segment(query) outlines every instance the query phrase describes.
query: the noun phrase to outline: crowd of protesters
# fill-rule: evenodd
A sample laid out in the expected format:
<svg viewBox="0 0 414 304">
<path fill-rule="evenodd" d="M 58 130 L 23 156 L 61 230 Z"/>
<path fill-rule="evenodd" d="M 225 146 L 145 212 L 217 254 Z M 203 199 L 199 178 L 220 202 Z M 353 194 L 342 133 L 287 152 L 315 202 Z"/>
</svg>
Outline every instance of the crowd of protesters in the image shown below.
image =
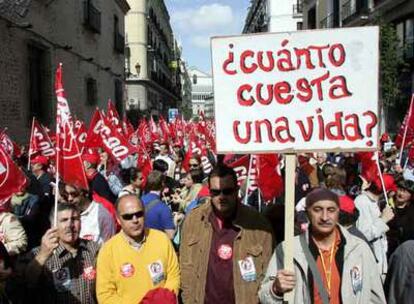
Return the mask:
<svg viewBox="0 0 414 304">
<path fill-rule="evenodd" d="M 414 303 L 414 260 L 411 253 L 414 248 L 414 162 L 404 153 L 400 159 L 399 150 L 387 139 L 382 141 L 378 160 L 375 153 L 312 153 L 297 155 L 295 205 L 294 269 L 284 269 L 284 194 L 266 201 L 259 189 L 251 192 L 227 162 L 207 148 L 210 166 L 207 171 L 199 155 L 193 154 L 185 167 L 183 163 L 188 147 L 165 142 L 153 144 L 150 150 L 152 169 L 145 177 L 132 156 L 115 166 L 104 150 L 88 150 L 81 156 L 90 188 L 86 190 L 74 184 L 55 183 L 53 165 L 47 157 L 40 155 L 31 158 L 29 171 L 25 154 L 15 160 L 25 172 L 29 181 L 22 190 L 0 204 L 0 303 L 224 303 L 282 303 L 284 294 L 293 291 L 294 303 Z M 280 167 L 283 176 L 283 156 L 279 155 Z M 56 210 L 53 205 L 57 195 L 58 201 Z"/>
</svg>

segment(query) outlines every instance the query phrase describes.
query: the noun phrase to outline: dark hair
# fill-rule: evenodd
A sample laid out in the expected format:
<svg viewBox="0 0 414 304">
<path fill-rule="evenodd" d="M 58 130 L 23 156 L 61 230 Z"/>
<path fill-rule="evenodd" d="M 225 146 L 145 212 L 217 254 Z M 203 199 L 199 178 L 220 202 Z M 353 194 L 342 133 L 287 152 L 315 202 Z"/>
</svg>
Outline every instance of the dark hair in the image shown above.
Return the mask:
<svg viewBox="0 0 414 304">
<path fill-rule="evenodd" d="M 63 198 L 65 195 L 65 187 L 68 186 L 73 188 L 85 197 L 89 199 L 90 200 L 92 200 L 92 189 L 87 190 L 79 187 L 73 184 L 65 183 L 67 184 L 61 183 L 60 182 L 59 190 L 60 196 L 61 194 Z"/>
<path fill-rule="evenodd" d="M 329 174 L 326 178 L 325 183 L 328 189 L 337 189 L 344 190 L 346 185 L 347 177 L 346 172 L 344 169 L 337 167 L 339 168 L 332 168 L 331 174 Z"/>
<path fill-rule="evenodd" d="M 125 184 L 129 184 L 136 180 L 138 176 L 141 172 L 138 168 L 132 167 L 127 169 L 123 169 L 120 171 L 120 175 L 122 180 Z"/>
<path fill-rule="evenodd" d="M 233 168 L 231 168 L 223 164 L 218 164 L 220 165 L 215 166 L 210 173 L 208 179 L 208 184 L 210 187 L 210 181 L 212 177 L 218 177 L 222 178 L 227 176 L 231 176 L 235 186 L 237 186 L 237 175 Z"/>
<path fill-rule="evenodd" d="M 193 159 L 197 161 L 200 166 L 202 163 L 200 155 L 196 154 L 193 154 L 190 158 L 189 160 Z"/>
<path fill-rule="evenodd" d="M 57 211 L 58 213 L 62 211 L 70 210 L 75 211 L 79 213 L 80 213 L 80 211 L 77 205 L 75 204 L 68 203 L 64 202 L 60 203 L 59 203 L 57 207 Z"/>
<path fill-rule="evenodd" d="M 203 181 L 204 177 L 204 172 L 200 169 L 192 169 L 194 170 L 190 170 L 189 173 L 194 183 L 199 183 L 200 185 Z"/>
<path fill-rule="evenodd" d="M 346 226 L 354 224 L 358 220 L 359 216 L 359 212 L 358 209 L 355 208 L 354 212 L 351 214 L 347 212 L 340 210 L 339 217 L 339 224 Z"/>
<path fill-rule="evenodd" d="M 153 162 L 153 170 L 156 170 L 161 172 L 162 173 L 166 172 L 168 169 L 168 163 L 165 161 L 161 159 L 158 159 Z"/>
<path fill-rule="evenodd" d="M 146 185 L 146 191 L 161 191 L 164 185 L 165 177 L 162 172 L 161 172 L 157 170 L 154 170 L 150 172 L 147 178 Z"/>
</svg>

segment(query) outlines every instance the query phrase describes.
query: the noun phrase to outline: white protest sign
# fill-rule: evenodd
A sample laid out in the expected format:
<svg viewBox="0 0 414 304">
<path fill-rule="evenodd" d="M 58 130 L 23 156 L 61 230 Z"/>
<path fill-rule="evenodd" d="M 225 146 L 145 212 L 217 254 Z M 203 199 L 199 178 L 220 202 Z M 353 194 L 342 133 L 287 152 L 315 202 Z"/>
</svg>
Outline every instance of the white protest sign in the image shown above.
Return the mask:
<svg viewBox="0 0 414 304">
<path fill-rule="evenodd" d="M 328 30 L 306 31 L 280 33 L 271 33 L 211 38 L 214 87 L 217 149 L 218 153 L 274 152 L 293 153 L 319 150 L 334 151 L 376 150 L 378 143 L 378 88 L 379 32 L 378 27 L 362 27 Z"/>
</svg>

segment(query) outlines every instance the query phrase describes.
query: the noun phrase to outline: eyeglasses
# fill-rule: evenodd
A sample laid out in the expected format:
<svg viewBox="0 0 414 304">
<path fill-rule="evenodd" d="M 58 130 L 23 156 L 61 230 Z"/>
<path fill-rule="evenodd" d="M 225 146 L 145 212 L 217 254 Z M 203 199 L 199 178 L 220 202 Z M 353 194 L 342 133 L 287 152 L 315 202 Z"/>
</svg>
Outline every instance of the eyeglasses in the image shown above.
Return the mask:
<svg viewBox="0 0 414 304">
<path fill-rule="evenodd" d="M 210 189 L 210 192 L 211 196 L 219 196 L 220 194 L 227 195 L 233 194 L 235 192 L 236 188 L 225 188 L 220 190 L 218 189 Z"/>
<path fill-rule="evenodd" d="M 190 167 L 195 168 L 199 167 L 199 165 L 197 164 L 189 164 Z"/>
<path fill-rule="evenodd" d="M 122 214 L 121 217 L 124 220 L 129 221 L 133 219 L 135 216 L 138 219 L 144 216 L 144 211 L 137 211 L 139 212 L 131 213 Z"/>
</svg>

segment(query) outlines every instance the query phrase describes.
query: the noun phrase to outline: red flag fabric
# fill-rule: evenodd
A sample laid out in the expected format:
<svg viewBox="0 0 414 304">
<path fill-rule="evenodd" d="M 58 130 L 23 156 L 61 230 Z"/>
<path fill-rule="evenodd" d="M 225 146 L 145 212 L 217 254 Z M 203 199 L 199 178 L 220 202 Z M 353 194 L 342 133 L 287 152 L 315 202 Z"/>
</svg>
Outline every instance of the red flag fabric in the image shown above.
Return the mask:
<svg viewBox="0 0 414 304">
<path fill-rule="evenodd" d="M 102 116 L 100 111 L 98 110 L 100 109 L 95 109 L 95 111 L 90 122 L 89 128 L 87 134 L 85 145 L 85 148 L 89 149 L 98 148 L 102 146 L 102 138 L 100 134 L 100 129 L 102 128 L 103 122 Z"/>
<path fill-rule="evenodd" d="M 259 188 L 265 202 L 269 201 L 280 196 L 283 192 L 284 188 L 284 184 L 283 179 L 280 173 L 279 162 L 278 155 L 272 154 L 258 154 L 257 157 L 257 166 L 258 170 L 257 181 L 257 185 Z"/>
<path fill-rule="evenodd" d="M 31 138 L 29 145 L 29 157 L 30 159 L 35 155 L 39 154 L 49 158 L 53 158 L 56 156 L 56 152 L 47 132 L 43 126 L 35 119 L 33 119 L 32 131 Z"/>
<path fill-rule="evenodd" d="M 149 124 L 149 127 L 152 141 L 158 141 L 160 140 L 159 131 L 158 133 L 158 128 L 152 116 L 151 116 Z"/>
<path fill-rule="evenodd" d="M 167 123 L 163 117 L 161 115 L 159 118 L 159 125 L 162 135 L 162 141 L 164 142 L 168 142 L 170 137 L 170 131 Z"/>
<path fill-rule="evenodd" d="M 27 182 L 27 179 L 25 175 L 20 169 L 12 160 L 6 151 L 0 146 L 0 200 L 8 200 L 13 194 L 22 190 L 25 186 Z"/>
<path fill-rule="evenodd" d="M 246 178 L 247 178 L 247 174 L 249 167 L 249 165 L 250 155 L 246 155 L 226 154 L 224 158 L 223 162 L 228 166 L 234 169 L 237 175 L 238 181 L 238 182 L 239 187 Z"/>
<path fill-rule="evenodd" d="M 119 133 L 117 129 L 110 121 L 108 117 L 102 117 L 102 121 L 103 123 L 100 129 L 100 134 L 102 138 L 102 143 L 104 148 L 109 155 L 111 155 L 114 160 L 119 163 L 129 155 L 136 152 L 136 148 L 130 145 L 128 141 L 123 135 Z"/>
<path fill-rule="evenodd" d="M 0 146 L 12 157 L 16 158 L 20 157 L 22 152 L 21 151 L 20 147 L 7 135 L 5 130 L 4 130 L 0 132 Z"/>
<path fill-rule="evenodd" d="M 118 112 L 115 106 L 111 100 L 108 100 L 107 112 L 107 116 L 112 125 L 115 127 L 120 134 L 124 135 L 120 117 Z"/>
<path fill-rule="evenodd" d="M 82 154 L 82 152 L 85 146 L 87 137 L 87 132 L 84 121 L 76 120 L 74 126 L 74 134 L 78 144 L 78 146 Z"/>
<path fill-rule="evenodd" d="M 403 122 L 397 135 L 395 139 L 395 145 L 399 148 L 401 147 L 406 127 L 407 129 L 406 137 L 404 145 L 414 140 L 414 115 L 413 111 L 414 103 L 414 95 L 413 93 L 411 100 L 409 108 L 404 118 Z"/>
<path fill-rule="evenodd" d="M 62 65 L 60 64 L 56 72 L 55 83 L 55 87 L 57 99 L 57 113 L 56 136 L 56 143 L 58 151 L 57 168 L 57 172 L 64 182 L 67 183 L 72 184 L 80 188 L 88 189 L 88 184 L 78 144 L 72 129 L 73 124 L 69 107 L 68 102 L 65 96 L 62 80 Z"/>
<path fill-rule="evenodd" d="M 379 174 L 382 174 L 378 171 L 378 167 L 376 161 L 376 157 L 374 153 L 372 152 L 359 152 L 354 154 L 357 160 L 361 163 L 361 176 L 369 182 L 374 184 L 376 185 L 378 189 L 382 189 L 382 186 Z"/>
</svg>

